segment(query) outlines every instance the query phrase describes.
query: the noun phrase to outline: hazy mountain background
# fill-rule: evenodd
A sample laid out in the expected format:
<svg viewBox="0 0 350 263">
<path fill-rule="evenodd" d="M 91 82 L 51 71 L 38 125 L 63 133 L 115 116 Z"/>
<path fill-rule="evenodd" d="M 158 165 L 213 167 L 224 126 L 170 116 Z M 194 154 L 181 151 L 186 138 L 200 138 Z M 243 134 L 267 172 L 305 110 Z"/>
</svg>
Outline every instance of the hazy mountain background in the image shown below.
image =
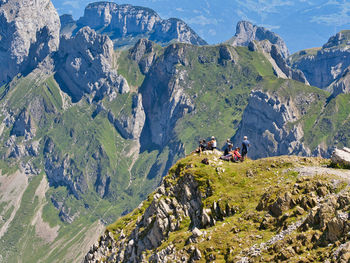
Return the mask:
<svg viewBox="0 0 350 263">
<path fill-rule="evenodd" d="M 279 34 L 286 42 L 289 49 L 293 53 L 299 50 L 323 45 L 328 39 L 332 35 L 343 29 L 349 28 L 350 24 L 350 2 L 345 0 L 298 0 L 294 1 L 286 0 L 219 0 L 215 1 L 203 0 L 195 0 L 191 1 L 181 0 L 176 1 L 166 0 L 122 0 L 120 1 L 112 1 L 121 4 L 130 4 L 144 6 L 154 9 L 163 18 L 177 17 L 182 19 L 187 23 L 203 38 L 210 44 L 218 43 L 228 40 L 235 32 L 236 23 L 240 20 L 247 20 L 270 29 Z M 53 3 L 60 14 L 72 14 L 76 19 L 83 15 L 84 7 L 92 1 L 88 0 L 68 0 L 64 1 L 56 0 L 52 0 Z"/>
</svg>

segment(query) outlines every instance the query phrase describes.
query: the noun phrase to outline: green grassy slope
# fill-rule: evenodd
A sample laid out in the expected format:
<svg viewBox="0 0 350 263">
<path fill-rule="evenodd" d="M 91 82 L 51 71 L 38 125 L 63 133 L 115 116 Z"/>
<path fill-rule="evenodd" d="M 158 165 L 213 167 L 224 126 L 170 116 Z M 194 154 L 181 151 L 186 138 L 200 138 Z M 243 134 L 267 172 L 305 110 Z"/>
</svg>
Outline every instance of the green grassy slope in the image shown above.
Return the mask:
<svg viewBox="0 0 350 263">
<path fill-rule="evenodd" d="M 202 208 L 211 210 L 211 214 L 220 218 L 220 213 L 212 207 L 214 203 L 223 210 L 228 206 L 235 209 L 235 213 L 217 220 L 214 226 L 205 227 L 201 229 L 203 234 L 194 241 L 189 241 L 192 234 L 193 222 L 189 216 L 182 218 L 180 226 L 174 231 L 168 230 L 160 245 L 154 249 L 143 251 L 146 258 L 153 254 L 161 251 L 171 245 L 171 255 L 176 254 L 178 258 L 184 257 L 191 258 L 192 247 L 199 249 L 202 257 L 194 262 L 206 262 L 214 260 L 218 262 L 237 262 L 241 257 L 248 256 L 249 249 L 267 242 L 279 233 L 300 220 L 305 220 L 310 210 L 317 205 L 309 201 L 316 197 L 323 203 L 330 196 L 336 196 L 340 193 L 344 196 L 348 194 L 350 190 L 347 183 L 341 180 L 335 185 L 330 182 L 337 176 L 322 176 L 322 171 L 302 178 L 298 171 L 300 167 L 320 167 L 329 161 L 319 158 L 305 158 L 289 156 L 276 157 L 241 163 L 220 162 L 214 155 L 201 155 L 193 154 L 179 161 L 170 169 L 169 173 L 164 179 L 164 185 L 171 190 L 175 185 L 181 184 L 183 177 L 191 177 L 198 185 L 198 189 L 201 196 Z M 257 255 L 251 257 L 256 262 L 278 262 L 285 260 L 293 262 L 320 262 L 331 256 L 344 240 L 339 237 L 338 243 L 326 246 L 329 242 L 322 233 L 326 233 L 328 228 L 320 228 L 315 224 L 305 225 L 289 233 L 283 239 L 269 245 Z M 143 230 L 134 228 L 147 209 L 163 199 L 175 198 L 175 196 L 158 197 L 156 202 L 153 196 L 160 193 L 153 193 L 144 201 L 143 206 L 109 226 L 106 230 L 113 233 L 116 240 L 120 238 L 120 230 L 127 237 L 134 231 L 140 231 L 144 235 L 148 235 Z M 283 208 L 280 215 L 267 214 L 279 205 Z M 287 206 L 284 200 L 286 192 L 293 201 Z M 205 165 L 200 162 L 205 157 L 209 158 L 211 165 Z M 293 253 L 288 254 L 285 250 L 288 245 L 292 248 Z"/>
</svg>

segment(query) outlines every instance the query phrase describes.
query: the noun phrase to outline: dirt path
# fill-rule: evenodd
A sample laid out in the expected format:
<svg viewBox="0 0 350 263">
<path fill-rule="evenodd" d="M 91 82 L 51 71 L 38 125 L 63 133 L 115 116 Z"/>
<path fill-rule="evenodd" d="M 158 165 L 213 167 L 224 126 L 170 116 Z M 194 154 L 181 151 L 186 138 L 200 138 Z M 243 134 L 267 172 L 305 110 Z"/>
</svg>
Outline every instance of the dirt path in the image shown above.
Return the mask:
<svg viewBox="0 0 350 263">
<path fill-rule="evenodd" d="M 327 176 L 334 175 L 343 179 L 349 183 L 350 185 L 350 170 L 338 169 L 330 168 L 326 167 L 312 166 L 307 166 L 303 167 L 299 167 L 292 170 L 299 172 L 299 176 L 306 176 L 323 175 Z"/>
</svg>

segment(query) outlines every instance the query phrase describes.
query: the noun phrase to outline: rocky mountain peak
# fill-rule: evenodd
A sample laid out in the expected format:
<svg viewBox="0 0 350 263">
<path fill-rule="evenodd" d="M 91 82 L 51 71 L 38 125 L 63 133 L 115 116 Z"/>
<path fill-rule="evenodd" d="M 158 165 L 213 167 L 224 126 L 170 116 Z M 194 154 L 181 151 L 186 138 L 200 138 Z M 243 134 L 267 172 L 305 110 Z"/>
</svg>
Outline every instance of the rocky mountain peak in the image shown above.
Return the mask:
<svg viewBox="0 0 350 263">
<path fill-rule="evenodd" d="M 82 27 L 87 26 L 100 32 L 108 34 L 113 41 L 116 47 L 130 46 L 136 43 L 139 38 L 147 38 L 158 43 L 166 45 L 171 42 L 181 42 L 190 43 L 196 45 L 204 45 L 207 43 L 202 39 L 185 23 L 181 20 L 177 19 L 171 19 L 163 20 L 154 10 L 143 7 L 128 5 L 120 5 L 110 2 L 99 2 L 89 4 L 86 8 L 83 16 L 76 22 L 78 29 Z"/>
<path fill-rule="evenodd" d="M 331 37 L 326 44 L 323 45 L 323 48 L 329 48 L 349 45 L 350 47 L 350 30 L 345 30 L 338 32 L 336 35 Z"/>
<path fill-rule="evenodd" d="M 56 11 L 50 0 L 39 0 L 35 1 L 21 0 L 19 1 L 11 0 L 1 1 L 0 20 L 0 63 L 7 66 L 0 71 L 0 85 L 6 83 L 19 73 L 28 72 L 33 69 L 50 54 L 58 49 L 59 41 L 60 20 Z"/>
<path fill-rule="evenodd" d="M 287 47 L 284 41 L 280 36 L 273 32 L 265 28 L 254 25 L 250 22 L 246 21 L 241 21 L 237 23 L 235 36 L 228 42 L 235 46 L 248 46 L 250 42 L 255 40 L 258 41 L 268 40 L 273 44 L 277 45 L 284 59 L 285 59 L 289 56 L 289 52 Z"/>
</svg>

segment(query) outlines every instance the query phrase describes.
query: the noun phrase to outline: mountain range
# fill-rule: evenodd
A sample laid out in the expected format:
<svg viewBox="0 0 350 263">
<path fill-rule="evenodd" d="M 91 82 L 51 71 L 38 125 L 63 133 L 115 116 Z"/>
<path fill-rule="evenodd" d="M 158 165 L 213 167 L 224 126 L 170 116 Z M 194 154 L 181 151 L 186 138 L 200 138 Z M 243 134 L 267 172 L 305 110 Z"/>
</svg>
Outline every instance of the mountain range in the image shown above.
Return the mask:
<svg viewBox="0 0 350 263">
<path fill-rule="evenodd" d="M 77 20 L 68 15 L 59 16 L 50 0 L 27 1 L 23 0 L 0 1 L 0 73 L 0 168 L 1 172 L 0 181 L 0 262 L 80 262 L 107 225 L 113 223 L 120 215 L 126 215 L 158 187 L 176 161 L 192 152 L 200 139 L 215 135 L 221 148 L 228 137 L 238 146 L 246 134 L 251 142 L 249 157 L 253 159 L 283 155 L 316 156 L 329 157 L 335 147 L 347 146 L 350 142 L 349 127 L 349 31 L 340 31 L 320 48 L 302 50 L 291 55 L 284 40 L 274 32 L 246 21 L 238 21 L 235 34 L 221 44 L 209 45 L 180 19 L 163 19 L 154 11 L 148 8 L 104 2 L 88 4 L 84 16 Z"/>
<path fill-rule="evenodd" d="M 289 49 L 294 53 L 300 50 L 310 48 L 322 46 L 330 36 L 335 34 L 339 31 L 349 28 L 350 24 L 349 12 L 349 2 L 341 0 L 303 0 L 293 1 L 265 0 L 261 1 L 253 0 L 246 1 L 236 0 L 229 1 L 225 0 L 215 1 L 207 1 L 195 0 L 190 2 L 182 0 L 177 1 L 163 0 L 150 1 L 140 0 L 120 0 L 115 2 L 119 4 L 130 4 L 150 7 L 159 13 L 162 17 L 167 18 L 176 17 L 181 19 L 187 23 L 206 41 L 211 44 L 215 44 L 223 42 L 230 38 L 235 32 L 236 24 L 241 20 L 247 20 L 276 32 L 285 40 Z M 91 1 L 85 0 L 70 0 L 62 1 L 54 0 L 53 3 L 58 10 L 58 14 L 72 14 L 76 20 L 83 14 L 84 7 Z"/>
</svg>

